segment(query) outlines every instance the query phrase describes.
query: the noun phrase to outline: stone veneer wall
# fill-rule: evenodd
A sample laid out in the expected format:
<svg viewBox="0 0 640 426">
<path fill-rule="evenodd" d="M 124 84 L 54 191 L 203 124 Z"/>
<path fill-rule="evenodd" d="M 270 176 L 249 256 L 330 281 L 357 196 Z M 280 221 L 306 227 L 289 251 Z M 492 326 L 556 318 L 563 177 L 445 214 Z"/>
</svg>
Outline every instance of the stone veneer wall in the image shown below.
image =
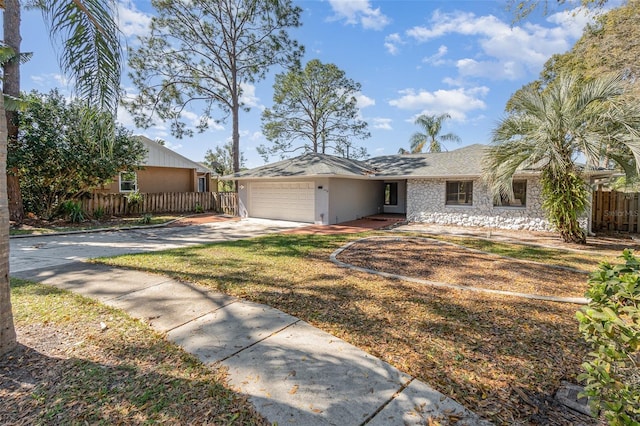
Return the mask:
<svg viewBox="0 0 640 426">
<path fill-rule="evenodd" d="M 411 222 L 419 222 L 452 225 L 489 227 L 516 230 L 551 231 L 552 227 L 546 219 L 542 207 L 540 182 L 538 178 L 527 178 L 527 190 L 526 207 L 511 207 L 493 206 L 493 201 L 487 186 L 479 179 L 473 179 L 473 206 L 459 206 L 445 205 L 446 195 L 446 179 L 413 179 L 407 181 L 407 220 Z"/>
</svg>

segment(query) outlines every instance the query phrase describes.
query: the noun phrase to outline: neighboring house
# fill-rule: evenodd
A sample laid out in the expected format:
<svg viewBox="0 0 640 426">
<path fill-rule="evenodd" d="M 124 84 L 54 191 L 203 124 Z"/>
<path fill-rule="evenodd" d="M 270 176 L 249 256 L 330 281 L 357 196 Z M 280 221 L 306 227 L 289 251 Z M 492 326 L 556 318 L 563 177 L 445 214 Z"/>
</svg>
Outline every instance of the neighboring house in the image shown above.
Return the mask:
<svg viewBox="0 0 640 426">
<path fill-rule="evenodd" d="M 96 192 L 102 193 L 125 193 L 137 191 L 141 193 L 186 192 L 211 192 L 211 185 L 212 171 L 205 166 L 189 159 L 144 136 L 136 136 L 143 144 L 147 152 L 143 163 L 139 165 L 141 169 L 134 172 L 121 172 L 118 176 L 114 177 L 114 181 Z"/>
<path fill-rule="evenodd" d="M 482 179 L 482 160 L 486 146 L 476 144 L 448 152 L 382 156 L 363 161 L 352 160 L 316 153 L 311 153 L 223 177 L 227 180 L 237 180 L 241 216 L 256 217 L 326 224 L 334 224 L 382 213 L 406 215 L 407 221 L 416 222 L 533 230 L 551 230 L 541 206 L 540 172 L 536 170 L 523 170 L 514 175 L 513 186 L 515 200 L 511 202 L 505 199 L 496 203 Z M 609 170 L 589 173 L 590 180 L 612 174 Z"/>
</svg>

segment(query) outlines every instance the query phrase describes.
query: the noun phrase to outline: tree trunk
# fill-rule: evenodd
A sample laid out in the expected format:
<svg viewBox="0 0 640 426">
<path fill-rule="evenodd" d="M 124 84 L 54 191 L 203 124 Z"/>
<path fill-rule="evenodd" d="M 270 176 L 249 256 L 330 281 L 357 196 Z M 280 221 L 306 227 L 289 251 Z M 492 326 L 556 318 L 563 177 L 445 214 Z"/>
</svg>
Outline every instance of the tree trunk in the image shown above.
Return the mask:
<svg viewBox="0 0 640 426">
<path fill-rule="evenodd" d="M 3 22 L 4 40 L 7 46 L 11 48 L 14 52 L 13 58 L 3 64 L 3 93 L 17 99 L 20 95 L 20 69 L 21 37 L 20 33 L 21 13 L 20 4 L 19 0 L 5 0 L 5 10 L 3 16 Z M 13 171 L 7 178 L 7 188 L 9 212 L 10 219 L 20 224 L 24 219 L 24 212 L 23 201 L 21 195 L 19 181 L 20 177 L 16 171 Z M 18 117 L 16 111 L 5 111 L 7 131 L 7 140 L 16 141 L 18 136 Z"/>
<path fill-rule="evenodd" d="M 573 231 L 569 231 L 561 230 L 560 233 L 562 238 L 565 243 L 586 244 L 586 234 L 580 227 L 578 223 L 575 224 L 568 227 L 574 229 Z M 577 227 L 577 231 L 575 230 Z"/>
<path fill-rule="evenodd" d="M 20 179 L 16 171 L 7 173 L 7 186 L 8 204 L 10 220 L 20 225 L 24 220 L 24 206 L 20 186 Z"/>
<path fill-rule="evenodd" d="M 7 148 L 7 137 L 6 120 L 4 112 L 4 100 L 0 96 L 0 356 L 15 348 L 17 344 L 12 312 L 10 297 L 9 268 L 9 214 L 7 193 L 6 170 Z"/>
</svg>

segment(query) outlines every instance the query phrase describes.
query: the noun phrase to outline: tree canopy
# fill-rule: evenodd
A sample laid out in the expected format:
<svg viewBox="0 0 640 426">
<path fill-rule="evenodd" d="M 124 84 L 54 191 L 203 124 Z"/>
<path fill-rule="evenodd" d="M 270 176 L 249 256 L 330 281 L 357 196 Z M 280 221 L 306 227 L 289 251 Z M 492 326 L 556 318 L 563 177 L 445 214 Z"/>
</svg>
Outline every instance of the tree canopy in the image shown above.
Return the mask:
<svg viewBox="0 0 640 426">
<path fill-rule="evenodd" d="M 410 154 L 422 153 L 426 145 L 428 152 L 442 152 L 442 142 L 449 141 L 460 142 L 460 138 L 453 133 L 441 134 L 442 127 L 442 123 L 446 120 L 451 118 L 450 114 L 446 113 L 438 115 L 428 115 L 424 114 L 417 117 L 414 123 L 422 128 L 425 133 L 417 132 L 410 137 Z M 409 153 L 401 147 L 399 153 L 404 154 Z"/>
<path fill-rule="evenodd" d="M 315 59 L 308 62 L 303 69 L 296 68 L 277 75 L 274 86 L 273 107 L 265 110 L 262 115 L 262 129 L 265 136 L 273 144 L 269 147 L 262 145 L 259 150 L 266 162 L 271 155 L 279 154 L 283 157 L 298 150 L 334 154 L 350 158 L 360 158 L 366 156 L 366 149 L 354 146 L 354 139 L 364 139 L 370 137 L 367 123 L 361 119 L 356 98 L 361 89 L 361 85 L 353 80 L 346 77 L 346 73 L 333 64 L 325 64 Z"/>
<path fill-rule="evenodd" d="M 134 170 L 143 160 L 145 153 L 143 145 L 120 125 L 115 127 L 115 144 L 111 144 L 111 125 L 105 125 L 112 116 L 100 117 L 106 113 L 87 106 L 83 100 L 68 101 L 55 90 L 47 94 L 33 92 L 24 96 L 27 108 L 19 113 L 20 132 L 17 140 L 9 140 L 8 166 L 18 169 L 25 178 L 21 180 L 20 185 L 25 205 L 30 212 L 49 219 L 55 215 L 57 207 L 65 201 L 83 194 L 111 181 L 121 171 Z"/>
<path fill-rule="evenodd" d="M 626 103 L 624 96 L 626 87 L 621 76 L 606 76 L 587 81 L 571 74 L 561 74 L 544 90 L 527 87 L 513 95 L 510 114 L 503 119 L 493 133 L 493 144 L 485 159 L 485 177 L 497 201 L 504 195 L 513 200 L 512 179 L 518 168 L 533 168 L 542 170 L 543 204 L 550 221 L 558 230 L 565 241 L 584 243 L 587 239 L 578 219 L 589 202 L 582 168 L 576 164 L 576 159 L 581 157 L 586 160 L 586 168 L 598 167 L 603 156 L 617 163 L 629 174 L 637 174 L 640 157 L 640 108 L 637 103 Z"/>
<path fill-rule="evenodd" d="M 221 146 L 219 145 L 215 147 L 215 150 L 209 149 L 205 152 L 204 164 L 219 175 L 225 175 L 234 173 L 233 167 L 232 142 L 230 141 Z M 235 188 L 235 181 L 220 181 L 218 184 L 218 190 L 221 191 L 232 192 Z M 241 151 L 240 156 L 240 167 L 242 170 L 245 166 L 246 159 Z"/>
<path fill-rule="evenodd" d="M 574 1 L 570 0 L 556 0 L 551 2 L 551 6 L 549 0 L 507 0 L 507 9 L 514 14 L 514 21 L 519 21 L 526 18 L 536 10 L 542 9 L 542 13 L 546 15 L 550 13 L 552 8 L 554 9 L 560 7 L 575 7 L 576 5 Z M 580 0 L 580 6 L 583 8 L 600 8 L 606 4 L 609 0 Z"/>
<path fill-rule="evenodd" d="M 240 165 L 239 109 L 248 107 L 242 102 L 243 86 L 263 79 L 270 68 L 277 64 L 289 66 L 298 62 L 303 50 L 287 33 L 287 29 L 299 27 L 301 8 L 292 5 L 291 0 L 222 0 L 213 2 L 205 0 L 151 0 L 157 14 L 150 22 L 151 35 L 139 37 L 140 47 L 129 50 L 130 75 L 139 93 L 124 103 L 133 114 L 138 126 L 147 127 L 157 118 L 171 123 L 172 133 L 177 137 L 193 134 L 193 130 L 188 127 L 184 112 L 194 108 L 200 108 L 198 130 L 203 131 L 211 124 L 216 107 L 223 113 L 217 120 L 224 121 L 230 114 L 232 121 L 233 169 L 238 172 Z"/>
<path fill-rule="evenodd" d="M 547 84 L 561 73 L 574 73 L 586 79 L 592 79 L 607 73 L 616 73 L 621 75 L 633 85 L 633 91 L 637 97 L 640 92 L 640 64 L 637 59 L 640 55 L 640 2 L 629 2 L 628 4 L 612 10 L 598 17 L 594 23 L 589 25 L 584 29 L 583 34 L 570 51 L 562 54 L 553 55 L 546 63 L 540 77 L 542 84 Z"/>
</svg>

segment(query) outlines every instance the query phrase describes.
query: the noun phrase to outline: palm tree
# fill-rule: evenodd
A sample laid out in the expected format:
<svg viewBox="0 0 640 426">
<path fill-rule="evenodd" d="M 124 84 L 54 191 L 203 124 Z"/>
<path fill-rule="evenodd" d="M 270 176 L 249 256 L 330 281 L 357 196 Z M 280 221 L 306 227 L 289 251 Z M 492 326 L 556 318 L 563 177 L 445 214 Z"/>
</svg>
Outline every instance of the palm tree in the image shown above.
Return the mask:
<svg viewBox="0 0 640 426">
<path fill-rule="evenodd" d="M 121 71 L 121 52 L 119 32 L 114 20 L 116 4 L 111 0 L 44 0 L 38 3 L 49 26 L 51 36 L 60 39 L 63 49 L 59 64 L 73 79 L 78 95 L 86 99 L 90 104 L 110 113 L 115 114 L 119 97 L 119 86 Z M 7 162 L 7 123 L 5 113 L 4 99 L 0 95 L 0 356 L 17 346 L 10 299 L 9 274 L 9 214 L 7 194 L 6 166 Z M 20 5 L 18 1 L 6 1 L 1 4 L 6 15 L 17 16 L 9 25 L 5 22 L 5 33 L 19 34 L 19 9 Z M 19 58 L 19 44 L 15 53 Z"/>
<path fill-rule="evenodd" d="M 484 176 L 497 200 L 502 195 L 512 198 L 512 177 L 517 170 L 523 168 L 535 168 L 541 170 L 543 205 L 551 224 L 555 226 L 565 242 L 586 243 L 585 231 L 579 226 L 579 218 L 588 205 L 589 193 L 584 177 L 584 168 L 597 167 L 602 157 L 617 163 L 630 176 L 637 174 L 640 155 L 640 109 L 637 105 L 624 102 L 622 96 L 627 88 L 621 76 L 605 76 L 587 82 L 571 75 L 563 74 L 542 91 L 528 87 L 514 94 L 510 101 L 513 107 L 510 114 L 502 120 L 494 131 L 492 145 L 485 158 Z M 586 167 L 581 167 L 575 162 L 578 158 L 586 160 Z"/>
<path fill-rule="evenodd" d="M 415 124 L 418 125 L 424 129 L 424 133 L 417 132 L 413 134 L 410 140 L 411 153 L 421 153 L 425 146 L 428 144 L 428 152 L 442 152 L 442 141 L 449 141 L 460 142 L 460 138 L 456 135 L 451 133 L 440 135 L 442 128 L 442 123 L 447 119 L 451 119 L 451 116 L 447 113 L 439 115 L 421 115 L 415 120 Z"/>
</svg>

